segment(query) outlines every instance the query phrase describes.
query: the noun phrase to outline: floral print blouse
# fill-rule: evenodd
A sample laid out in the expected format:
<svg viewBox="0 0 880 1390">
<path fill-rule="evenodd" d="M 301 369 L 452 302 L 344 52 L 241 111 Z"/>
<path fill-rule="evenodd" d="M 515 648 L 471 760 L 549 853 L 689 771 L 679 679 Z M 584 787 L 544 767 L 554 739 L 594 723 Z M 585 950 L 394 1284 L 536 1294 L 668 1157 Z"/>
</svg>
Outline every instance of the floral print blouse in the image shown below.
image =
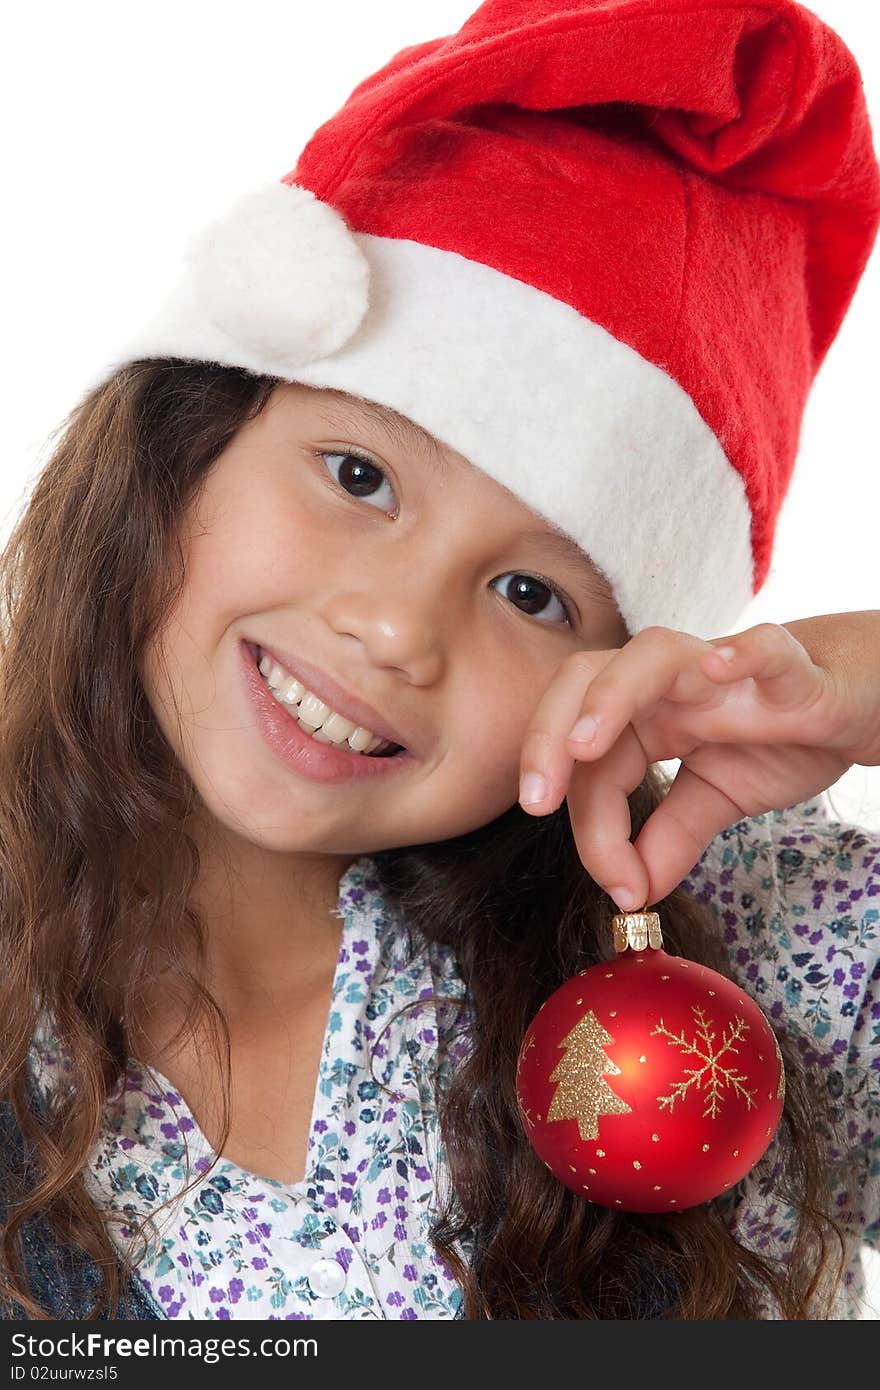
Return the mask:
<svg viewBox="0 0 880 1390">
<path fill-rule="evenodd" d="M 462 1315 L 461 1291 L 428 1242 L 428 1227 L 446 1179 L 435 1098 L 468 1045 L 462 985 L 450 950 L 429 943 L 408 963 L 405 931 L 382 899 L 371 859 L 356 859 L 340 878 L 337 911 L 343 927 L 311 1120 L 306 1178 L 294 1185 L 256 1175 L 213 1153 L 179 1092 L 162 1076 L 130 1062 L 124 1084 L 108 1100 L 104 1127 L 92 1155 L 87 1181 L 94 1199 L 120 1215 L 113 1237 L 124 1249 L 136 1218 L 153 1215 L 153 1228 L 138 1260 L 138 1274 L 160 1317 L 191 1319 L 455 1319 Z M 834 1153 L 836 1215 L 848 1234 L 848 1267 L 833 1317 L 866 1317 L 862 1243 L 880 1244 L 880 835 L 834 819 L 825 794 L 808 803 L 736 822 L 717 836 L 683 883 L 716 915 L 737 980 L 770 1017 L 793 1035 L 817 1078 L 844 1110 L 847 1148 Z M 762 1193 L 750 1172 L 724 1199 L 736 1237 L 759 1252 L 783 1255 L 795 1233 L 795 1212 Z M 48 1027 L 33 1039 L 33 1076 L 46 1091 L 65 1065 Z M 466 1242 L 457 1247 L 467 1263 L 473 1252 Z"/>
</svg>

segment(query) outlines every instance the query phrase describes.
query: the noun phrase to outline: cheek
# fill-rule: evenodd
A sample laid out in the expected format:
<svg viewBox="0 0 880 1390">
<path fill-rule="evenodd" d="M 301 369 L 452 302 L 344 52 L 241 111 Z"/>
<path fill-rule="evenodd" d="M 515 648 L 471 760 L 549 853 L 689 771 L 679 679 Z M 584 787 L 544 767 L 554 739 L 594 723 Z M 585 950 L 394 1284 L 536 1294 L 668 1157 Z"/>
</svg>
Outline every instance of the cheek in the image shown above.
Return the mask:
<svg viewBox="0 0 880 1390">
<path fill-rule="evenodd" d="M 322 558 L 326 568 L 326 533 L 303 505 L 298 507 L 287 488 L 269 487 L 265 479 L 255 478 L 252 492 L 243 487 L 237 494 L 217 499 L 209 522 L 191 537 L 186 559 L 186 583 L 181 605 L 191 628 L 218 634 L 246 614 L 265 610 L 299 592 L 315 573 Z"/>
<path fill-rule="evenodd" d="M 519 742 L 501 726 L 495 731 L 491 718 L 450 732 L 445 755 L 426 783 L 430 806 L 427 839 L 444 839 L 470 832 L 487 824 L 506 811 L 518 800 L 519 780 Z"/>
<path fill-rule="evenodd" d="M 474 691 L 453 702 L 459 712 L 455 722 L 454 735 L 457 765 L 473 768 L 473 777 L 503 795 L 512 787 L 512 798 L 516 799 L 522 743 L 532 715 L 540 697 L 538 692 L 532 701 L 516 683 L 512 673 L 508 679 Z"/>
</svg>

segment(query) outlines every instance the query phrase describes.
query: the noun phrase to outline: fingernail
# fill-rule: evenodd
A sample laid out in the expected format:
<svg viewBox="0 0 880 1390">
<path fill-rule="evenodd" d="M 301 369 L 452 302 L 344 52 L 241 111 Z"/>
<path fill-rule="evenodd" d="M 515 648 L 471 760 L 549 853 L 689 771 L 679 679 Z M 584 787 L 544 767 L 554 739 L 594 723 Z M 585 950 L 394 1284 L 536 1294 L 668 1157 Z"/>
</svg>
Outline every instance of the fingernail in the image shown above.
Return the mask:
<svg viewBox="0 0 880 1390">
<path fill-rule="evenodd" d="M 607 890 L 608 893 L 623 912 L 634 911 L 640 906 L 640 900 L 634 892 L 629 887 L 612 887 Z"/>
<path fill-rule="evenodd" d="M 537 772 L 527 772 L 521 777 L 520 790 L 520 801 L 523 805 L 541 802 L 547 797 L 547 784 L 545 778 Z"/>
<path fill-rule="evenodd" d="M 726 662 L 731 662 L 736 655 L 736 649 L 731 646 L 722 646 L 714 649 L 716 655 L 718 656 Z"/>
<path fill-rule="evenodd" d="M 594 737 L 598 727 L 598 722 L 596 718 L 590 715 L 585 715 L 580 718 L 572 729 L 569 738 L 583 742 L 590 742 Z"/>
</svg>

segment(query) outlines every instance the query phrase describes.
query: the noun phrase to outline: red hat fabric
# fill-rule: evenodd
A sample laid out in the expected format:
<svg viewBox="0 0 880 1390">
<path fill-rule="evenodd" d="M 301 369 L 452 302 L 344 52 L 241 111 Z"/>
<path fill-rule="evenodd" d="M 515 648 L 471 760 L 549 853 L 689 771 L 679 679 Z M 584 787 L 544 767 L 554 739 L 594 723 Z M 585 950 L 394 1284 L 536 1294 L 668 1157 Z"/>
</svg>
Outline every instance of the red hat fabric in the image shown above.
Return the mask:
<svg viewBox="0 0 880 1390">
<path fill-rule="evenodd" d="M 342 107 L 312 135 L 291 172 L 240 197 L 189 242 L 179 282 L 156 316 L 105 369 L 139 357 L 166 355 L 217 362 L 366 397 L 406 414 L 483 470 L 579 545 L 608 577 L 630 634 L 656 623 L 708 637 L 727 633 L 767 577 L 777 516 L 794 466 L 806 396 L 851 301 L 880 226 L 880 177 L 857 61 L 837 34 L 795 0 L 486 0 L 455 34 L 407 47 L 356 87 Z"/>
</svg>

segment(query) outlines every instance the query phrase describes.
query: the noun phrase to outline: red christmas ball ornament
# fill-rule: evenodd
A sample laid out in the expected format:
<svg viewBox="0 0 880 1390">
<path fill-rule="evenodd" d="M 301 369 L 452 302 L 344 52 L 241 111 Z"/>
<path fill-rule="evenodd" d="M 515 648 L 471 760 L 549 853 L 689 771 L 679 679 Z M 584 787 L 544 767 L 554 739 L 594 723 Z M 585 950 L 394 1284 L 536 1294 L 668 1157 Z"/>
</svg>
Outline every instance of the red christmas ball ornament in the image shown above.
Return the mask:
<svg viewBox="0 0 880 1390">
<path fill-rule="evenodd" d="M 519 1109 L 525 1133 L 540 1158 L 561 1182 L 585 1199 L 605 1207 L 643 1213 L 682 1210 L 720 1196 L 743 1177 L 766 1152 L 781 1118 L 785 1093 L 784 1064 L 774 1032 L 756 1002 L 731 981 L 699 963 L 666 954 L 657 912 L 617 913 L 612 922 L 617 957 L 580 972 L 547 999 L 529 1025 L 519 1052 L 516 1081 Z"/>
</svg>

